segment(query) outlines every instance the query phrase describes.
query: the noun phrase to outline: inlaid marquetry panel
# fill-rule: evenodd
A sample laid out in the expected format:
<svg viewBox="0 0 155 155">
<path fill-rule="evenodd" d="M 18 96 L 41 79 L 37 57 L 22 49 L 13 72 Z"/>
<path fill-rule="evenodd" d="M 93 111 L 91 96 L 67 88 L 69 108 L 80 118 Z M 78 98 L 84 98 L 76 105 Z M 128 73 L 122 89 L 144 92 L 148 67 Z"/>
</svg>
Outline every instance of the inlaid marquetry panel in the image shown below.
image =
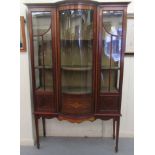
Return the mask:
<svg viewBox="0 0 155 155">
<path fill-rule="evenodd" d="M 92 99 L 91 95 L 63 95 L 62 98 L 62 113 L 71 114 L 86 114 L 91 113 L 91 108 L 92 108 L 90 103 L 93 101 L 91 101 Z"/>
</svg>

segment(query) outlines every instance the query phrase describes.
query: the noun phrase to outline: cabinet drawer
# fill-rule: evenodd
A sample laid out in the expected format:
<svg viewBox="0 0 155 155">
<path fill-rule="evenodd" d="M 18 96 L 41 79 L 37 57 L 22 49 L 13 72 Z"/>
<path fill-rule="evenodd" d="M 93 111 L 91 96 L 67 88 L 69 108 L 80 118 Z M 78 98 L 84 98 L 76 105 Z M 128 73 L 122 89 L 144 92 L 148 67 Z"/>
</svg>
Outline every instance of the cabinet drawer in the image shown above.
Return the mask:
<svg viewBox="0 0 155 155">
<path fill-rule="evenodd" d="M 62 113 L 67 114 L 87 114 L 91 113 L 92 109 L 92 97 L 88 95 L 83 95 L 85 96 L 79 95 L 63 95 L 62 100 L 62 110 L 61 108 Z"/>
<path fill-rule="evenodd" d="M 101 111 L 118 111 L 119 109 L 119 96 L 100 96 L 99 103 L 99 105 L 98 110 Z"/>
<path fill-rule="evenodd" d="M 36 95 L 36 110 L 40 112 L 50 112 L 54 111 L 55 108 L 54 103 L 53 95 L 51 94 L 48 94 L 44 95 Z"/>
</svg>

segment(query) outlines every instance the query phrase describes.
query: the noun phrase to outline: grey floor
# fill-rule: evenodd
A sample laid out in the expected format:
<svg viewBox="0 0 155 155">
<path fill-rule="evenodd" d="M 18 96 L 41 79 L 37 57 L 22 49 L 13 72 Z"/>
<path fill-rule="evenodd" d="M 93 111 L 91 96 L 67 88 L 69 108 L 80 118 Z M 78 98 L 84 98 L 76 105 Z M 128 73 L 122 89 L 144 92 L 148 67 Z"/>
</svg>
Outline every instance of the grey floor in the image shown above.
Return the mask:
<svg viewBox="0 0 155 155">
<path fill-rule="evenodd" d="M 42 137 L 41 136 L 40 141 L 41 146 L 39 150 L 35 147 L 37 146 L 21 146 L 20 153 L 20 155 L 116 155 L 116 153 L 114 151 L 114 140 L 111 138 L 70 138 L 64 137 L 66 138 L 58 137 L 45 137 L 47 138 Z M 134 155 L 134 139 L 132 138 L 120 138 L 119 143 L 119 153 L 118 151 L 117 155 Z"/>
</svg>

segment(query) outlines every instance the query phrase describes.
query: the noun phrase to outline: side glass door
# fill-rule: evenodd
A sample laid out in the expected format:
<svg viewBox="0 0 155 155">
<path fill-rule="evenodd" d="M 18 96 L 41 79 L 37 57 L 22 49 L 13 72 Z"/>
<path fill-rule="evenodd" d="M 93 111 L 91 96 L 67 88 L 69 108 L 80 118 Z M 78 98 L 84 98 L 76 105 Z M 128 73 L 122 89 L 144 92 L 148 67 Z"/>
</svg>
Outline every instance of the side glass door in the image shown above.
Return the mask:
<svg viewBox="0 0 155 155">
<path fill-rule="evenodd" d="M 54 110 L 54 103 L 55 97 L 54 92 L 55 94 L 54 85 L 54 80 L 53 78 L 54 74 L 54 70 L 53 51 L 53 42 L 52 38 L 53 38 L 52 34 L 53 26 L 53 22 L 54 20 L 52 14 L 52 12 L 49 8 L 49 11 L 35 11 L 31 13 L 32 19 L 32 29 L 33 35 L 32 33 L 33 43 L 33 60 L 34 64 L 33 68 L 34 72 L 35 88 L 36 102 L 37 106 L 36 107 L 37 111 L 50 111 Z"/>
<path fill-rule="evenodd" d="M 59 10 L 60 34 L 60 55 L 61 89 L 61 112 L 65 114 L 87 114 L 92 112 L 93 103 L 92 98 L 93 86 L 93 49 L 94 43 L 93 32 L 94 25 L 93 21 L 94 17 L 94 9 L 78 9 L 74 8 L 72 9 L 67 9 Z"/>
<path fill-rule="evenodd" d="M 107 11 L 102 11 L 102 21 L 101 25 L 102 33 L 102 42 L 101 61 L 101 70 L 100 79 L 101 77 L 100 91 L 101 93 L 110 92 L 119 92 L 119 83 L 120 69 L 120 65 L 122 45 L 122 25 L 123 11 L 119 11 L 115 10 L 116 11 L 110 10 L 105 10 Z"/>
<path fill-rule="evenodd" d="M 107 7 L 100 8 L 100 14 L 99 29 L 100 27 L 99 34 L 99 44 L 98 69 L 99 67 L 98 74 L 98 88 L 99 86 L 97 97 L 97 111 L 103 113 L 119 113 L 120 95 L 120 76 L 122 72 L 122 64 L 121 62 L 123 58 L 122 57 L 122 52 L 123 21 L 123 14 L 124 12 L 122 7 L 120 11 L 119 8 L 115 7 L 111 8 L 106 6 Z"/>
</svg>

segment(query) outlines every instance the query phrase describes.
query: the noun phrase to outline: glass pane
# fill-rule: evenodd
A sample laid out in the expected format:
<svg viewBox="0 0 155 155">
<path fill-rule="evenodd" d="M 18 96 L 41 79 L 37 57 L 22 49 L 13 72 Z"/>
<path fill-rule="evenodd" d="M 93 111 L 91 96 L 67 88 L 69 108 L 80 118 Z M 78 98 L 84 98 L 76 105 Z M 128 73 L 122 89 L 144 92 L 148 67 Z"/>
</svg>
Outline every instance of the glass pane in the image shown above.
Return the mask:
<svg viewBox="0 0 155 155">
<path fill-rule="evenodd" d="M 120 62 L 121 44 L 122 26 L 122 22 L 123 12 L 121 11 L 103 11 L 102 22 L 103 32 L 102 37 L 103 41 L 102 48 L 102 68 L 111 68 L 120 67 Z"/>
<path fill-rule="evenodd" d="M 104 35 L 103 33 L 104 39 L 102 43 L 102 63 L 101 64 L 103 69 L 106 68 L 110 68 L 110 55 L 111 41 L 111 37 L 108 33 L 104 33 Z"/>
<path fill-rule="evenodd" d="M 121 40 L 122 32 L 122 23 L 123 11 L 114 11 L 111 10 L 107 11 L 103 11 L 102 14 L 102 50 L 101 69 L 101 92 L 114 92 L 118 91 L 119 85 L 119 73 L 118 69 L 120 68 L 121 48 L 121 44 L 122 44 Z M 110 78 L 110 82 L 109 80 Z"/>
<path fill-rule="evenodd" d="M 44 37 L 44 61 L 45 59 L 44 64 L 45 66 L 52 67 L 52 48 L 51 35 L 51 31 L 52 30 L 48 31 L 49 32 L 45 34 Z"/>
<path fill-rule="evenodd" d="M 49 89 L 49 87 L 51 91 L 53 88 L 52 68 L 52 46 L 51 27 L 51 12 L 32 12 L 32 19 L 33 37 L 34 55 L 34 63 L 36 70 L 35 70 L 36 88 L 39 88 L 43 90 Z"/>
<path fill-rule="evenodd" d="M 43 73 L 44 75 L 43 69 L 35 69 L 35 74 L 36 88 L 38 90 L 44 90 L 45 88 L 44 89 L 44 84 Z"/>
<path fill-rule="evenodd" d="M 121 35 L 122 33 L 122 23 L 123 11 L 103 11 L 103 25 L 105 30 L 109 33 L 113 35 Z"/>
<path fill-rule="evenodd" d="M 112 68 L 116 67 L 120 67 L 120 63 L 121 49 L 121 37 L 117 37 L 113 36 L 112 39 L 112 53 L 111 62 L 111 66 Z"/>
<path fill-rule="evenodd" d="M 93 10 L 66 10 L 64 11 L 60 11 L 60 35 L 61 45 L 60 49 L 61 53 L 61 58 L 62 80 L 62 92 L 67 93 L 79 94 L 86 93 L 91 93 L 92 91 L 92 68 L 93 60 L 92 62 L 93 44 Z"/>
<path fill-rule="evenodd" d="M 110 81 L 110 92 L 118 92 L 119 86 L 119 82 L 120 70 L 111 70 Z"/>
<path fill-rule="evenodd" d="M 101 75 L 101 90 L 99 91 L 104 92 L 108 92 L 109 88 L 109 70 L 102 70 Z"/>
<path fill-rule="evenodd" d="M 92 72 L 90 71 L 85 71 L 81 73 L 81 71 L 73 71 L 63 70 L 62 73 L 62 92 L 72 94 L 90 94 L 92 90 L 91 91 L 92 83 L 92 79 L 91 81 L 92 77 L 91 79 L 92 75 Z"/>
<path fill-rule="evenodd" d="M 45 90 L 53 90 L 53 76 L 51 70 L 52 69 L 46 69 L 45 72 Z"/>
</svg>

